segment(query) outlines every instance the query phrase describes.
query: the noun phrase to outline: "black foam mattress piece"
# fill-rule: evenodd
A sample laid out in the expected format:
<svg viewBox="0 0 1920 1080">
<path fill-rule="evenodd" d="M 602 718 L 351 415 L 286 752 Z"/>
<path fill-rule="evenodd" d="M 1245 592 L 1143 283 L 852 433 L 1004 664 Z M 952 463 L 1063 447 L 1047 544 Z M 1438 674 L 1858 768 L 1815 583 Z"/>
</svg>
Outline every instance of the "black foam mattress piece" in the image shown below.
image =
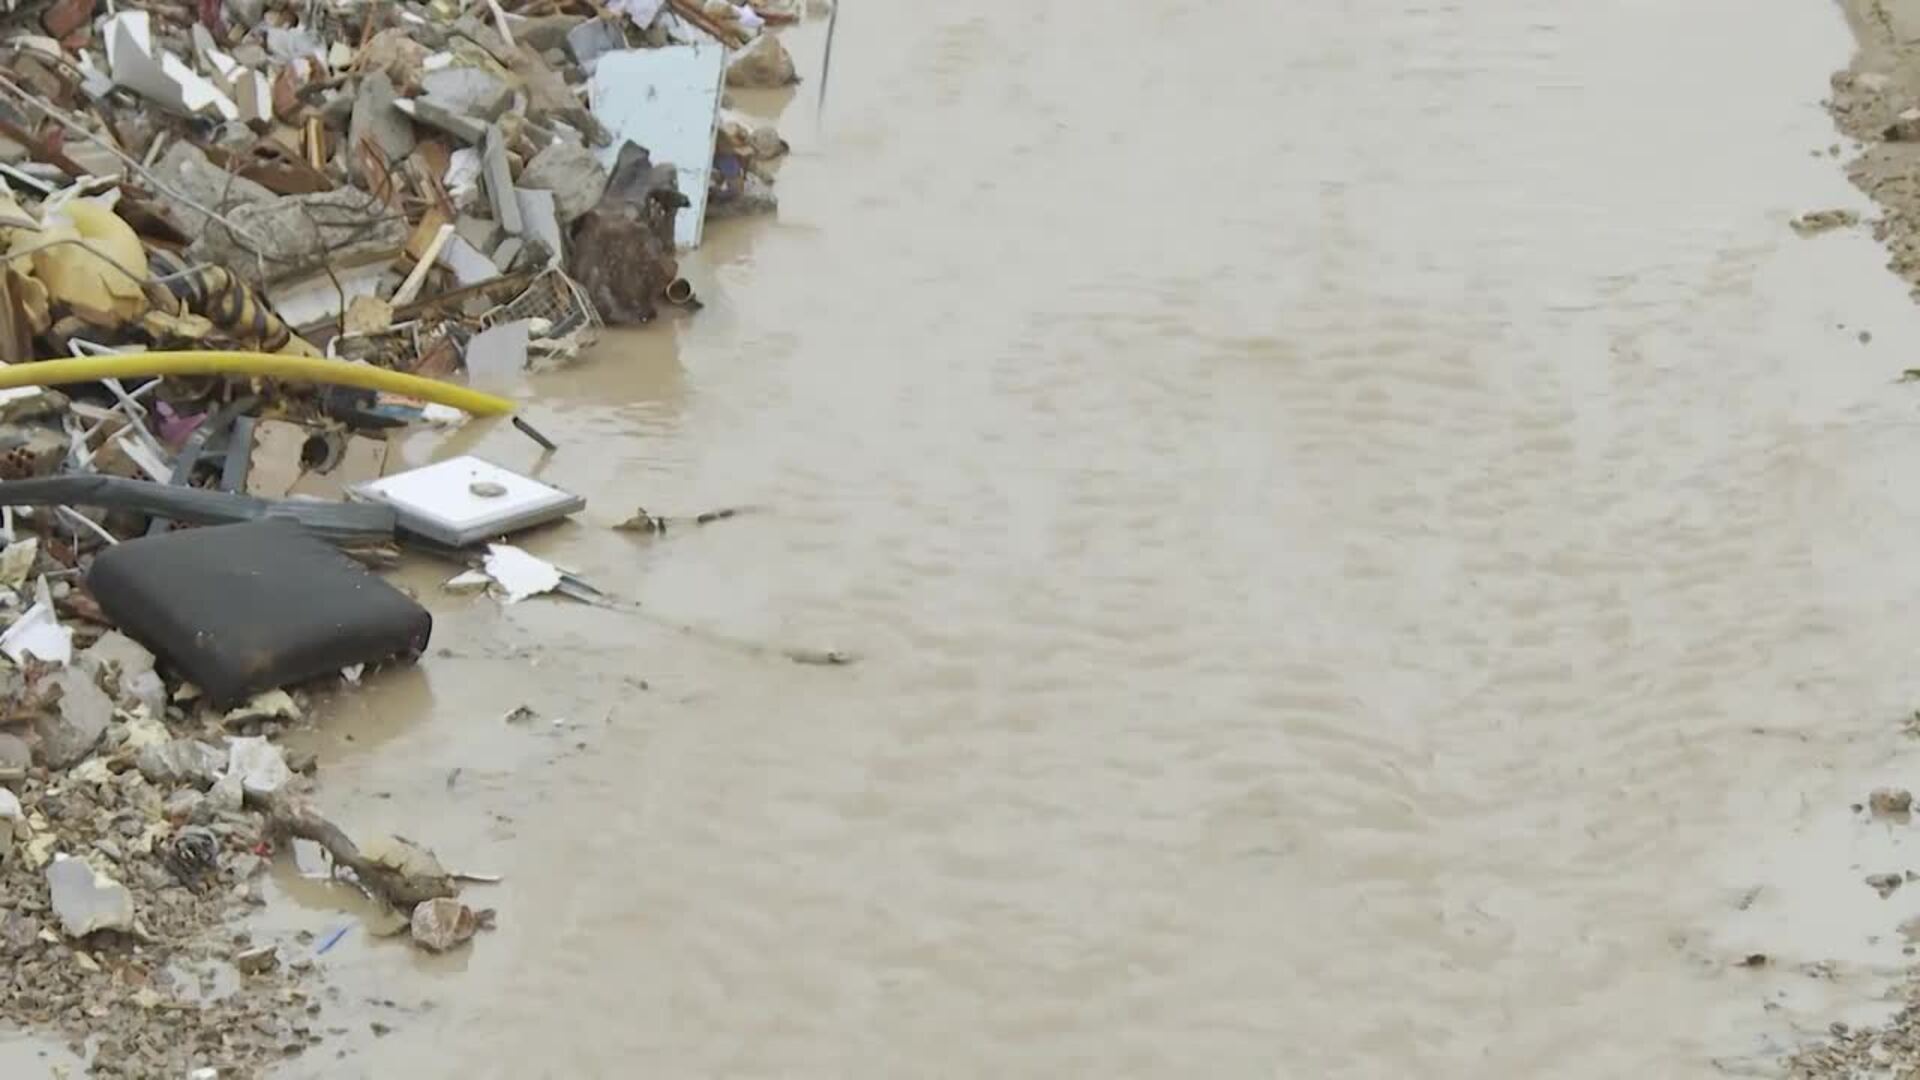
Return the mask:
<svg viewBox="0 0 1920 1080">
<path fill-rule="evenodd" d="M 86 583 L 104 613 L 124 631 L 202 689 L 216 706 L 232 705 L 259 692 L 327 674 L 355 664 L 380 662 L 398 655 L 417 657 L 426 647 L 433 627 L 430 613 L 400 591 L 290 521 L 264 521 L 186 530 L 125 542 L 97 556 Z"/>
</svg>

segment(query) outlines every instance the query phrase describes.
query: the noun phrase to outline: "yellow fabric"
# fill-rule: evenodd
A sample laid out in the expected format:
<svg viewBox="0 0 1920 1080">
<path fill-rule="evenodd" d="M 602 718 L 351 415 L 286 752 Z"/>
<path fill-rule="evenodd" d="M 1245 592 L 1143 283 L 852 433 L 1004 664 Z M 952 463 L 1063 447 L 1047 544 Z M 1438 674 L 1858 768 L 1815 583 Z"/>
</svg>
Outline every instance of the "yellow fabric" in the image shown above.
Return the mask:
<svg viewBox="0 0 1920 1080">
<path fill-rule="evenodd" d="M 36 249 L 31 256 L 35 276 L 45 284 L 54 301 L 66 303 L 89 322 L 98 325 L 118 325 L 138 318 L 150 305 L 141 287 L 146 278 L 146 253 L 135 231 L 111 209 L 89 199 L 75 199 L 46 214 L 45 229 L 37 234 L 19 230 L 14 237 L 16 251 L 25 245 Z M 101 255 L 77 245 L 51 243 L 68 236 L 87 240 Z"/>
</svg>

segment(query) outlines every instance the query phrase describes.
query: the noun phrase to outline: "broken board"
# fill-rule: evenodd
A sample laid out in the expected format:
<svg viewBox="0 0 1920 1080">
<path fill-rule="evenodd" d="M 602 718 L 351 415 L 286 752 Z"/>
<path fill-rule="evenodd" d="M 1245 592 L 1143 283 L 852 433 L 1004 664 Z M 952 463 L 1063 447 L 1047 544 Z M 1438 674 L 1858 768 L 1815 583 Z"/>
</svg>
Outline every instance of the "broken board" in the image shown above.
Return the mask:
<svg viewBox="0 0 1920 1080">
<path fill-rule="evenodd" d="M 676 218 L 675 239 L 678 249 L 698 247 L 702 235 L 725 70 L 726 48 L 718 43 L 707 42 L 654 49 L 624 50 L 600 55 L 589 85 L 592 114 L 614 135 L 609 144 L 598 152 L 603 164 L 611 170 L 622 144 L 629 140 L 647 149 L 654 163 L 671 163 L 676 169 L 680 191 L 691 203 Z"/>
<path fill-rule="evenodd" d="M 391 505 L 402 528 L 448 546 L 460 547 L 565 517 L 585 507 L 584 498 L 471 456 L 463 456 L 355 486 L 349 491 L 355 498 Z"/>
</svg>

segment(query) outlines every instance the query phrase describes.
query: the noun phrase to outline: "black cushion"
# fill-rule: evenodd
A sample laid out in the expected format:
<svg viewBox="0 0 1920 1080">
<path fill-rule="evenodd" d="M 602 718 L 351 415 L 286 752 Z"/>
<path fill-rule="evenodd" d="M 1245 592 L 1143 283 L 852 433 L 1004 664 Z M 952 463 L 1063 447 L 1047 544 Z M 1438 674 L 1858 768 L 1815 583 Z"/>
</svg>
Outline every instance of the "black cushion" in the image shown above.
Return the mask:
<svg viewBox="0 0 1920 1080">
<path fill-rule="evenodd" d="M 225 706 L 266 690 L 401 654 L 416 656 L 425 649 L 433 626 L 430 613 L 392 586 L 289 521 L 266 521 L 184 530 L 123 543 L 97 556 L 87 577 L 88 586 L 105 615 L 202 689 L 216 705 Z"/>
</svg>

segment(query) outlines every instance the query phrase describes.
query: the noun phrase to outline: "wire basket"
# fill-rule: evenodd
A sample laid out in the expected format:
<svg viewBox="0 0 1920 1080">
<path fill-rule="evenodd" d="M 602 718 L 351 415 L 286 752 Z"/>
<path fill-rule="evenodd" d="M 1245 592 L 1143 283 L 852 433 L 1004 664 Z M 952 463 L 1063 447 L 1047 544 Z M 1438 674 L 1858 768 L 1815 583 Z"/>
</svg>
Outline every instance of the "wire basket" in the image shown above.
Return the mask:
<svg viewBox="0 0 1920 1080">
<path fill-rule="evenodd" d="M 547 320 L 551 326 L 545 337 L 563 337 L 578 330 L 602 326 L 602 320 L 580 285 L 558 268 L 548 268 L 536 276 L 522 293 L 511 301 L 490 310 L 480 317 L 481 328 L 490 329 L 500 324 L 536 318 Z"/>
</svg>

